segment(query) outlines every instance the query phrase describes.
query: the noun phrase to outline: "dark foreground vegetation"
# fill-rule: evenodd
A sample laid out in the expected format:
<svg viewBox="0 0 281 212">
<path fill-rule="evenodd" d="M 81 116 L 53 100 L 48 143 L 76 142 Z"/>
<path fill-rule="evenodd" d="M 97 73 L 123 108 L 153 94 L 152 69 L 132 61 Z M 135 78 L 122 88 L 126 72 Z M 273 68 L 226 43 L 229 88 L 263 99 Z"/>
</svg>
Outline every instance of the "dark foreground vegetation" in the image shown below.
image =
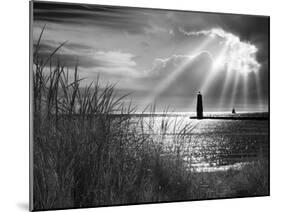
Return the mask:
<svg viewBox="0 0 281 212">
<path fill-rule="evenodd" d="M 135 109 L 130 106 L 125 107 L 122 100 L 126 97 L 116 98 L 113 85 L 101 89 L 97 80 L 85 88 L 80 86 L 82 81 L 78 76 L 78 66 L 75 67 L 71 78 L 69 73 L 60 61 L 54 58 L 55 53 L 59 50 L 60 46 L 47 58 L 38 58 L 41 35 L 34 52 L 33 91 L 33 125 L 34 187 L 33 201 L 35 210 L 46 209 L 81 207 L 152 202 L 203 199 L 208 198 L 251 196 L 268 194 L 268 170 L 266 160 L 263 158 L 238 170 L 204 173 L 196 173 L 189 169 L 189 163 L 183 160 L 182 154 L 186 151 L 182 145 L 189 136 L 184 125 L 181 132 L 174 135 L 173 141 L 174 147 L 167 150 L 162 142 L 169 124 L 169 117 L 163 113 L 162 125 L 157 137 L 140 129 L 144 129 L 145 123 L 140 115 L 137 120 L 132 121 L 130 114 L 134 113 Z M 153 132 L 153 107 L 148 128 Z M 124 115 L 111 117 L 112 113 L 118 113 Z M 175 124 L 175 128 L 181 127 Z M 50 63 L 55 65 L 49 67 Z"/>
</svg>

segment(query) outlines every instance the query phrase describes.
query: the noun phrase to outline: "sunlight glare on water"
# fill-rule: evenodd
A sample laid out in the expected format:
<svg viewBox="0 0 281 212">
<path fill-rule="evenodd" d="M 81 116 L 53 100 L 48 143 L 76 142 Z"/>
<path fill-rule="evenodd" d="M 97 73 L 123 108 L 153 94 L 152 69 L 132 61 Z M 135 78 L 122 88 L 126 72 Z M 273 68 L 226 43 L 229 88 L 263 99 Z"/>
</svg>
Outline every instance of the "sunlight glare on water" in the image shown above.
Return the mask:
<svg viewBox="0 0 281 212">
<path fill-rule="evenodd" d="M 162 141 L 167 147 L 167 149 L 176 148 L 176 145 L 180 145 L 181 149 L 181 156 L 189 165 L 194 171 L 206 172 L 217 171 L 232 169 L 238 169 L 260 157 L 266 157 L 268 152 L 268 120 L 238 120 L 206 119 L 200 120 L 188 118 L 193 115 L 193 113 L 174 113 L 167 117 L 159 115 L 152 118 L 145 117 L 143 122 L 147 123 L 147 128 L 144 129 L 150 134 L 156 137 L 161 135 L 163 126 L 163 119 L 169 123 L 164 136 L 161 137 Z M 227 115 L 231 116 L 231 114 L 221 113 L 208 113 L 208 116 L 214 116 Z M 174 144 L 175 138 L 176 136 L 180 143 Z M 247 112 L 239 115 L 242 116 L 248 116 Z M 150 123 L 152 119 L 154 123 Z M 182 131 L 184 127 L 186 131 Z"/>
</svg>

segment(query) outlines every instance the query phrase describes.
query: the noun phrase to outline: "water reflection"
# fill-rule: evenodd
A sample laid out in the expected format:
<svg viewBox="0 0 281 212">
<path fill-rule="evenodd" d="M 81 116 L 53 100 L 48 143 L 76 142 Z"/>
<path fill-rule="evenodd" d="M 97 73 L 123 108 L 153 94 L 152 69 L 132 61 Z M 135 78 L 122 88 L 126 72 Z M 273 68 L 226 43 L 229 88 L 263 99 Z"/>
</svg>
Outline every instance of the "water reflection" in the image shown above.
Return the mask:
<svg viewBox="0 0 281 212">
<path fill-rule="evenodd" d="M 226 170 L 230 168 L 234 169 L 238 169 L 247 164 L 252 162 L 261 157 L 268 157 L 268 120 L 210 120 L 206 119 L 202 120 L 191 119 L 187 116 L 182 116 L 180 117 L 169 117 L 170 124 L 164 137 L 160 134 L 163 123 L 163 117 L 157 117 L 153 119 L 153 123 L 149 123 L 149 127 L 145 129 L 149 135 L 153 135 L 156 139 L 163 141 L 168 152 L 175 152 L 176 148 L 181 148 L 181 156 L 193 171 L 207 171 Z M 151 119 L 147 118 L 146 122 L 151 122 Z M 176 123 L 178 127 L 173 127 Z M 181 130 L 185 127 L 185 131 Z"/>
</svg>

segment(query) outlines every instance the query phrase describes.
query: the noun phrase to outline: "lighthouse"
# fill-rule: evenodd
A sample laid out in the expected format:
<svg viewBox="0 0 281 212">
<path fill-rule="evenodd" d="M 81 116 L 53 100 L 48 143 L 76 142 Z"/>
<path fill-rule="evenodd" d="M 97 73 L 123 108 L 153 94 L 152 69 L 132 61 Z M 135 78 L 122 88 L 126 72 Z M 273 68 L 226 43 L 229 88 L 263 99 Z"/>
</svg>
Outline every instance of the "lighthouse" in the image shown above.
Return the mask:
<svg viewBox="0 0 281 212">
<path fill-rule="evenodd" d="M 202 119 L 203 117 L 203 105 L 202 96 L 199 90 L 197 97 L 197 119 Z"/>
</svg>

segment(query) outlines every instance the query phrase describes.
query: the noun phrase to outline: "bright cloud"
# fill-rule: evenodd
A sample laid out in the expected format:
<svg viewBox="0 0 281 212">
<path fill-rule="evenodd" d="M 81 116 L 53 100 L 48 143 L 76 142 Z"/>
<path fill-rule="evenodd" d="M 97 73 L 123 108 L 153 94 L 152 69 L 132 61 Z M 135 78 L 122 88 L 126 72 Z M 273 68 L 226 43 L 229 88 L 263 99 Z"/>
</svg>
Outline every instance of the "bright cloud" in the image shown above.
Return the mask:
<svg viewBox="0 0 281 212">
<path fill-rule="evenodd" d="M 227 67 L 227 69 L 242 72 L 240 73 L 258 72 L 261 66 L 256 59 L 256 54 L 258 50 L 256 46 L 252 44 L 247 42 L 241 41 L 239 37 L 231 33 L 227 32 L 220 28 L 212 28 L 214 29 L 207 30 L 195 31 L 187 32 L 182 29 L 178 30 L 183 33 L 187 36 L 209 36 L 214 38 L 216 37 L 221 39 L 225 49 L 224 54 L 215 59 L 214 61 L 217 68 Z"/>
<path fill-rule="evenodd" d="M 120 52 L 118 51 L 106 51 L 108 52 L 102 51 L 98 51 L 93 54 L 93 56 L 94 60 L 101 61 L 105 66 L 118 67 L 133 67 L 137 65 L 133 59 L 135 57 L 133 54 Z"/>
<path fill-rule="evenodd" d="M 134 60 L 135 55 L 129 53 L 125 53 L 120 51 L 98 51 L 91 54 L 93 60 L 97 65 L 93 67 L 92 66 L 92 70 L 96 72 L 116 75 L 130 77 L 139 77 L 140 73 L 138 72 L 136 68 L 137 64 Z"/>
</svg>

